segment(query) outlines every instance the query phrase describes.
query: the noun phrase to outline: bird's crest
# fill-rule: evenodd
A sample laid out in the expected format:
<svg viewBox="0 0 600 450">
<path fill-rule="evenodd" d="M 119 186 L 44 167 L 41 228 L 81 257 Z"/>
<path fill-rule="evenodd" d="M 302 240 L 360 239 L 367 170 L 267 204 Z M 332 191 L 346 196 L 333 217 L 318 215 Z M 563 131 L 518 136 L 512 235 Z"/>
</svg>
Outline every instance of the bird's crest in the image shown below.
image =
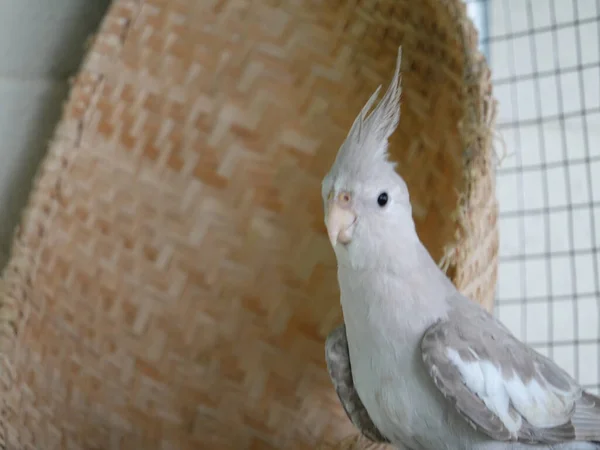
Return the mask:
<svg viewBox="0 0 600 450">
<path fill-rule="evenodd" d="M 400 116 L 401 76 L 400 72 L 402 53 L 402 47 L 399 47 L 394 76 L 385 94 L 379 103 L 369 115 L 369 111 L 375 102 L 381 89 L 381 84 L 370 97 L 356 118 L 343 145 L 339 150 L 337 159 L 343 159 L 356 164 L 363 164 L 368 161 L 380 160 L 386 160 L 387 156 L 388 139 L 397 128 Z"/>
</svg>

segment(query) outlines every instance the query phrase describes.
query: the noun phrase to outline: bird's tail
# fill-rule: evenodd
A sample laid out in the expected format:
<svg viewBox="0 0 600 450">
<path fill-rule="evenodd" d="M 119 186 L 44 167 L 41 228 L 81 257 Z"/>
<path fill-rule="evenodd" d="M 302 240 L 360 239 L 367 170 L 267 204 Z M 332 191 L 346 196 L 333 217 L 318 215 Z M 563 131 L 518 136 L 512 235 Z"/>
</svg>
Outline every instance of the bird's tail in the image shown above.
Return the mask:
<svg viewBox="0 0 600 450">
<path fill-rule="evenodd" d="M 582 441 L 587 441 L 596 444 L 600 449 L 600 398 L 585 391 L 576 405 L 574 413 L 571 420 L 574 428 L 577 440 Z"/>
</svg>

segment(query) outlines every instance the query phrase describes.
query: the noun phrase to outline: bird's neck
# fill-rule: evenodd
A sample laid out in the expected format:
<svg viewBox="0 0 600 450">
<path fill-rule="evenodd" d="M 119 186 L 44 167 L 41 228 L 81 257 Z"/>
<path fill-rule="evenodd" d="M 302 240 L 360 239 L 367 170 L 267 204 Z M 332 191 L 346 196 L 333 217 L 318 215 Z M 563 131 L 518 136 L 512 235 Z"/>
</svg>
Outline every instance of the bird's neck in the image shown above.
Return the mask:
<svg viewBox="0 0 600 450">
<path fill-rule="evenodd" d="M 362 264 L 346 265 L 339 263 L 338 274 L 342 296 L 342 302 L 345 316 L 348 312 L 359 322 L 363 322 L 365 317 L 370 316 L 377 323 L 381 320 L 390 322 L 390 326 L 400 328 L 410 325 L 419 328 L 428 326 L 447 313 L 447 296 L 455 287 L 439 268 L 419 240 L 410 240 L 404 240 L 401 247 L 391 245 L 387 248 L 380 248 L 378 253 L 364 259 Z"/>
<path fill-rule="evenodd" d="M 338 266 L 349 270 L 378 272 L 401 278 L 410 278 L 416 273 L 429 272 L 432 282 L 437 281 L 442 282 L 445 277 L 420 240 L 414 228 L 394 233 L 383 230 L 374 230 L 369 232 L 365 238 L 353 243 L 346 249 L 342 248 L 336 251 Z"/>
</svg>

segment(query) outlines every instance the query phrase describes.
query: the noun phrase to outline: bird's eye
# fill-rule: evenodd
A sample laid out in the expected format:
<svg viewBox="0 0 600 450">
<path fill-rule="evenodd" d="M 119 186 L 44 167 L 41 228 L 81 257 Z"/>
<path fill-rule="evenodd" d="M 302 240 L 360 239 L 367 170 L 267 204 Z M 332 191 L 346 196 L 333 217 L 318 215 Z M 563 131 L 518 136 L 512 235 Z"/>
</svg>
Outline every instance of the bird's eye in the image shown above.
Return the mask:
<svg viewBox="0 0 600 450">
<path fill-rule="evenodd" d="M 383 193 L 380 193 L 377 199 L 377 202 L 380 207 L 384 207 L 388 202 L 389 198 L 387 193 L 385 192 L 381 192 Z"/>
</svg>

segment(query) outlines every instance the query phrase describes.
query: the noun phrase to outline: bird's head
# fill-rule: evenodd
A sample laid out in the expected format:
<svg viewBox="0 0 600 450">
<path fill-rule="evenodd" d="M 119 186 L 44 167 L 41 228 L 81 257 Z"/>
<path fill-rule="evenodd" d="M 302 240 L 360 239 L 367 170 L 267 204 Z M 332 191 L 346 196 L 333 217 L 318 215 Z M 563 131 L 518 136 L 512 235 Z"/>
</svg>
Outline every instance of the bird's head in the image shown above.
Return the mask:
<svg viewBox="0 0 600 450">
<path fill-rule="evenodd" d="M 416 235 L 407 185 L 395 170 L 395 164 L 388 160 L 388 139 L 398 126 L 400 114 L 401 77 L 400 73 L 401 49 L 399 49 L 395 73 L 388 89 L 378 105 L 368 114 L 378 95 L 381 85 L 373 94 L 359 113 L 338 152 L 336 159 L 322 183 L 322 194 L 325 210 L 325 222 L 330 240 L 339 261 L 342 257 L 352 266 L 362 266 L 384 261 L 384 253 L 415 239 Z"/>
</svg>

